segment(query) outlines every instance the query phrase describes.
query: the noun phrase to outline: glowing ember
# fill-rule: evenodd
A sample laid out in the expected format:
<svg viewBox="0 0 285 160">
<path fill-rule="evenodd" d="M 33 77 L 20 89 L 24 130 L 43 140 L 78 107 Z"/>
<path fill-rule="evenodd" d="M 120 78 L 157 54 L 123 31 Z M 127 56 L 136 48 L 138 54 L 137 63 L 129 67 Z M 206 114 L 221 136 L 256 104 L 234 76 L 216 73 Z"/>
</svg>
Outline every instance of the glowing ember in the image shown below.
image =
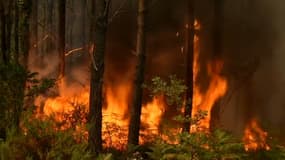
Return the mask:
<svg viewBox="0 0 285 160">
<path fill-rule="evenodd" d="M 263 131 L 261 127 L 259 125 L 257 120 L 253 119 L 251 121 L 246 127 L 244 131 L 244 135 L 243 139 L 244 143 L 244 147 L 246 151 L 255 151 L 259 149 L 261 149 L 270 150 L 270 146 L 266 143 L 267 137 L 267 132 Z"/>
</svg>

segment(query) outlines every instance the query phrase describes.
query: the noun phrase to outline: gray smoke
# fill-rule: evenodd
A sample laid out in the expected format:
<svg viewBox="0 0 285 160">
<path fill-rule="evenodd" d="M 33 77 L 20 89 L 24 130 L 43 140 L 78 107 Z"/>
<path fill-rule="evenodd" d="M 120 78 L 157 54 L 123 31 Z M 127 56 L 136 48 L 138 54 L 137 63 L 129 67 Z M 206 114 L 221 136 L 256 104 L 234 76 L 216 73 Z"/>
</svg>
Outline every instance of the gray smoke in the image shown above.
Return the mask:
<svg viewBox="0 0 285 160">
<path fill-rule="evenodd" d="M 285 46 L 284 48 L 285 36 L 284 31 L 285 23 L 283 19 L 285 12 L 284 2 L 280 0 L 276 0 L 270 1 L 263 0 L 259 1 L 244 1 L 238 5 L 231 1 L 227 6 L 228 10 L 226 13 L 230 25 L 226 27 L 225 32 L 227 34 L 225 40 L 225 56 L 228 60 L 227 76 L 233 79 L 241 76 L 247 72 L 252 71 L 252 75 L 244 76 L 243 80 L 234 80 L 231 87 L 233 95 L 229 101 L 223 106 L 225 111 L 223 113 L 221 122 L 228 128 L 239 133 L 243 130 L 244 125 L 252 118 L 258 118 L 262 126 L 273 133 L 279 133 L 281 137 L 285 130 L 284 126 L 285 108 L 284 90 L 285 82 L 285 74 L 284 69 L 285 67 L 284 58 Z M 249 5 L 247 9 L 242 5 Z"/>
</svg>

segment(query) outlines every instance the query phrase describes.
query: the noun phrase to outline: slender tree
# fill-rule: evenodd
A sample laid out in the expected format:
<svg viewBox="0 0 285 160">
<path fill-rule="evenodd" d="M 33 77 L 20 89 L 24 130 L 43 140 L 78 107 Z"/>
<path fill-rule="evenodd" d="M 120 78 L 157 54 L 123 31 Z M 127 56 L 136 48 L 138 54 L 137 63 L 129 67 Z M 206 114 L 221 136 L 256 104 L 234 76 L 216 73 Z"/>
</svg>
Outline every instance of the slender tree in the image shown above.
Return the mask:
<svg viewBox="0 0 285 160">
<path fill-rule="evenodd" d="M 31 9 L 32 1 L 30 0 L 25 0 L 21 1 L 18 1 L 17 3 L 19 11 L 19 21 L 22 23 L 19 23 L 19 38 L 18 36 L 19 44 L 19 50 L 23 57 L 23 61 L 22 64 L 25 69 L 29 68 L 28 67 L 28 61 L 30 45 L 30 40 L 29 42 L 30 37 L 30 33 L 29 22 L 31 13 Z M 15 86 L 17 90 L 14 96 L 18 101 L 14 102 L 13 115 L 14 115 L 13 122 L 15 128 L 16 126 L 18 130 L 20 126 L 20 119 L 22 112 L 24 104 L 26 78 L 23 74 L 20 78 L 19 76 L 19 81 Z"/>
<path fill-rule="evenodd" d="M 28 65 L 29 54 L 30 44 L 29 40 L 30 38 L 29 21 L 30 20 L 31 8 L 32 1 L 30 0 L 23 0 L 23 1 L 21 4 L 19 0 L 18 3 L 18 4 L 20 8 L 20 14 L 21 22 L 22 22 L 19 29 L 20 29 L 20 33 L 19 37 L 21 50 L 23 54 L 23 64 L 27 69 Z"/>
<path fill-rule="evenodd" d="M 138 0 L 138 4 L 137 31 L 137 40 L 136 53 L 138 57 L 138 63 L 136 69 L 136 73 L 135 77 L 134 86 L 133 97 L 131 107 L 131 113 L 128 136 L 128 146 L 134 145 L 138 145 L 139 141 L 140 120 L 142 104 L 142 100 L 143 90 L 142 86 L 144 81 L 145 61 L 146 57 L 146 41 L 145 28 L 145 24 L 146 0 Z"/>
<path fill-rule="evenodd" d="M 60 22 L 60 19 L 62 15 L 63 12 L 60 7 L 64 7 L 62 5 L 64 4 L 61 4 L 66 2 L 62 2 L 62 0 L 55 1 L 53 0 L 47 0 L 46 3 L 46 10 L 45 14 L 46 24 L 45 28 L 48 34 L 49 38 L 47 39 L 45 51 L 48 53 L 53 52 L 58 49 L 59 41 L 59 36 L 61 36 L 58 27 L 58 30 L 54 27 L 56 27 L 56 24 L 60 25 L 59 23 L 63 23 L 64 22 Z M 58 14 L 58 18 L 55 18 L 55 15 Z M 53 34 L 57 32 L 55 31 L 58 31 L 57 34 L 56 36 Z M 59 7 L 57 8 L 57 10 L 55 6 Z M 55 44 L 55 40 L 57 41 Z M 57 1 L 57 5 L 56 3 Z"/>
<path fill-rule="evenodd" d="M 1 57 L 3 62 L 6 64 L 9 62 L 9 55 L 8 57 L 7 52 L 6 35 L 6 19 L 5 6 L 5 2 L 2 0 L 0 2 L 0 15 L 1 21 L 0 25 L 1 29 L 1 51 L 2 57 Z"/>
<path fill-rule="evenodd" d="M 213 32 L 213 56 L 215 57 L 219 57 L 221 55 L 222 47 L 222 35 L 223 17 L 223 0 L 214 0 L 214 9 Z"/>
<path fill-rule="evenodd" d="M 59 63 L 59 78 L 63 78 L 65 75 L 65 33 L 66 15 L 66 0 L 59 0 L 58 9 L 59 16 L 58 35 L 57 40 L 58 38 L 58 45 Z"/>
<path fill-rule="evenodd" d="M 6 26 L 6 52 L 8 61 L 10 61 L 11 57 L 11 41 L 12 29 L 12 25 L 13 13 L 12 15 L 13 3 L 14 5 L 13 1 L 7 1 L 6 4 L 7 2 L 7 6 L 6 19 L 5 17 L 6 21 L 5 20 Z"/>
<path fill-rule="evenodd" d="M 186 102 L 184 110 L 184 116 L 188 119 L 191 117 L 192 113 L 192 109 L 193 89 L 193 70 L 194 50 L 194 43 L 195 27 L 194 22 L 195 24 L 194 9 L 194 0 L 188 0 L 187 3 L 187 14 L 186 23 L 187 21 L 186 30 L 185 42 L 186 62 L 186 84 L 187 88 L 186 93 Z M 183 128 L 183 132 L 190 132 L 190 121 L 187 120 L 184 124 Z"/>
<path fill-rule="evenodd" d="M 102 94 L 103 84 L 104 64 L 106 37 L 108 21 L 108 16 L 110 5 L 111 0 L 95 0 L 94 5 L 95 3 L 95 14 L 92 19 L 93 21 L 91 27 L 94 27 L 93 32 L 94 30 L 94 40 L 95 48 L 91 57 L 92 62 L 91 69 L 90 89 L 89 112 L 89 121 L 90 125 L 89 132 L 89 146 L 92 152 L 96 155 L 102 151 L 102 106 L 103 96 Z"/>
<path fill-rule="evenodd" d="M 33 53 L 36 54 L 37 54 L 38 50 L 38 44 L 37 46 L 38 42 L 38 7 L 39 3 L 38 0 L 33 0 L 32 13 L 31 18 L 32 16 L 31 23 L 31 28 L 33 31 L 32 35 L 31 36 L 31 41 L 32 47 L 31 45 L 32 49 L 31 47 Z"/>
<path fill-rule="evenodd" d="M 14 24 L 14 38 L 15 52 L 14 57 L 16 62 L 18 63 L 19 61 L 19 7 L 18 2 L 19 1 L 15 0 L 15 9 Z"/>
</svg>

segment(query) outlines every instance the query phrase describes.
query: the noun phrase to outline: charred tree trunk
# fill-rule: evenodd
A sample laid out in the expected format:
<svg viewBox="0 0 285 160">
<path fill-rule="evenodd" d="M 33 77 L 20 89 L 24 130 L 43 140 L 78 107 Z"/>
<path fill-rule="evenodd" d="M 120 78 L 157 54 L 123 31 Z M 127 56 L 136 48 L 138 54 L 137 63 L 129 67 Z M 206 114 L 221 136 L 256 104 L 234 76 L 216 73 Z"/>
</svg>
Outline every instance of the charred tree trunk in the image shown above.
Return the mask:
<svg viewBox="0 0 285 160">
<path fill-rule="evenodd" d="M 89 110 L 89 121 L 90 125 L 89 134 L 89 146 L 92 152 L 92 153 L 96 155 L 102 151 L 102 112 L 103 90 L 103 85 L 104 63 L 105 51 L 106 41 L 106 37 L 108 21 L 108 14 L 110 6 L 110 0 L 95 0 L 95 16 L 91 19 L 95 19 L 92 23 L 96 23 L 91 27 L 94 27 L 94 34 L 95 48 L 91 57 L 92 62 L 91 69 L 90 93 Z"/>
<path fill-rule="evenodd" d="M 66 0 L 59 0 L 58 9 L 59 17 L 58 40 L 58 45 L 59 63 L 59 78 L 63 78 L 65 75 L 65 31 L 66 17 L 65 12 L 66 14 Z"/>
<path fill-rule="evenodd" d="M 145 61 L 146 57 L 145 50 L 146 52 L 146 46 L 145 25 L 145 10 L 146 12 L 145 6 L 146 0 L 139 0 L 138 3 L 138 14 L 137 23 L 138 27 L 137 34 L 137 46 L 136 51 L 138 58 L 138 63 L 137 65 L 134 86 L 133 98 L 131 106 L 131 114 L 129 126 L 128 142 L 128 146 L 134 145 L 138 145 L 139 143 L 140 120 L 141 113 L 142 103 L 143 88 L 142 87 L 144 80 Z"/>
<path fill-rule="evenodd" d="M 186 84 L 187 88 L 186 93 L 186 102 L 184 111 L 184 115 L 186 119 L 186 121 L 184 124 L 183 128 L 183 132 L 185 132 L 189 133 L 190 131 L 190 121 L 187 119 L 191 118 L 192 114 L 193 85 L 193 70 L 194 50 L 194 42 L 195 28 L 194 21 L 195 23 L 194 10 L 194 0 L 190 0 L 188 1 L 187 12 L 187 20 L 186 33 L 186 37 L 185 42 L 186 42 L 185 46 L 186 56 Z"/>
</svg>

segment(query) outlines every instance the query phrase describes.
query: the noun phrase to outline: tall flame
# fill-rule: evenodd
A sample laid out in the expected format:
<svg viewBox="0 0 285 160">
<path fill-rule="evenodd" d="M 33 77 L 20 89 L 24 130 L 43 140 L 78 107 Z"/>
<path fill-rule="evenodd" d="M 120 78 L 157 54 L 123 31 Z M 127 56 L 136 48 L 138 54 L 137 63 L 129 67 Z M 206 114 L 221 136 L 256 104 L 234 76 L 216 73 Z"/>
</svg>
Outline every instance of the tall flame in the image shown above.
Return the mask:
<svg viewBox="0 0 285 160">
<path fill-rule="evenodd" d="M 126 83 L 121 83 L 123 84 L 119 84 L 114 87 L 106 86 L 106 106 L 103 110 L 103 126 L 102 130 L 103 134 L 103 138 L 105 139 L 105 145 L 110 147 L 111 146 L 117 148 L 123 148 L 127 141 L 127 137 L 125 136 L 127 135 L 128 117 L 126 116 L 128 112 L 128 101 L 129 93 L 131 90 L 131 86 Z"/>
<path fill-rule="evenodd" d="M 244 135 L 243 139 L 244 143 L 244 147 L 246 151 L 255 151 L 259 149 L 271 150 L 270 149 L 270 147 L 266 142 L 268 134 L 267 132 L 263 131 L 261 127 L 259 125 L 257 120 L 256 119 L 252 119 L 247 125 L 244 131 Z"/>
<path fill-rule="evenodd" d="M 214 104 L 215 104 L 218 99 L 224 96 L 227 90 L 227 82 L 226 78 L 221 75 L 221 72 L 223 68 L 223 61 L 219 60 L 213 61 L 209 61 L 207 64 L 207 72 L 209 79 L 209 86 L 204 94 L 201 90 L 199 85 L 197 81 L 198 74 L 200 73 L 200 69 L 201 65 L 199 62 L 199 56 L 200 52 L 199 43 L 199 37 L 195 35 L 194 40 L 194 48 L 195 46 L 194 53 L 193 74 L 194 88 L 193 93 L 194 91 L 193 100 L 193 104 L 192 116 L 196 115 L 197 114 L 199 110 L 206 111 L 208 115 L 204 118 L 198 126 L 191 125 L 191 130 L 194 131 L 200 128 L 208 130 L 210 127 L 211 114 L 210 113 Z M 200 26 L 198 22 L 196 22 L 197 24 L 195 25 L 199 26 L 200 30 Z"/>
</svg>

